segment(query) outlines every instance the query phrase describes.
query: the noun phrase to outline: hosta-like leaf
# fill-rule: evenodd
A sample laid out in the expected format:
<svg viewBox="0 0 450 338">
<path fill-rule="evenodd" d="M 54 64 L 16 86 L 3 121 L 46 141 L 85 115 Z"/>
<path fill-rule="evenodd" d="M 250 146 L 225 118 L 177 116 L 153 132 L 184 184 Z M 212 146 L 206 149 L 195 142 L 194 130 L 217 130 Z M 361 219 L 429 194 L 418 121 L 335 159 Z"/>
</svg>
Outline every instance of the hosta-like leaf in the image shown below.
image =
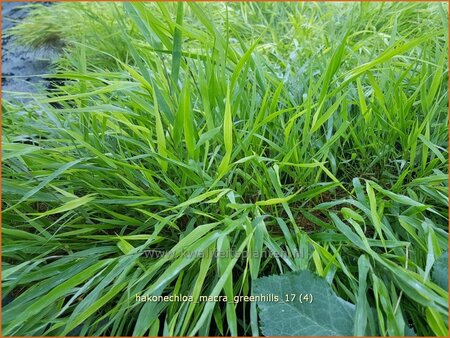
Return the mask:
<svg viewBox="0 0 450 338">
<path fill-rule="evenodd" d="M 260 326 L 263 334 L 267 336 L 337 336 L 342 335 L 349 336 L 353 335 L 355 309 L 354 305 L 345 301 L 337 296 L 325 280 L 308 271 L 299 271 L 277 276 L 264 277 L 255 281 L 254 290 L 254 296 L 278 297 L 280 301 L 258 301 L 260 321 Z"/>
<path fill-rule="evenodd" d="M 444 289 L 448 291 L 448 251 L 447 251 L 440 256 L 439 257 L 434 264 L 432 272 L 432 279 L 433 281 Z"/>
</svg>

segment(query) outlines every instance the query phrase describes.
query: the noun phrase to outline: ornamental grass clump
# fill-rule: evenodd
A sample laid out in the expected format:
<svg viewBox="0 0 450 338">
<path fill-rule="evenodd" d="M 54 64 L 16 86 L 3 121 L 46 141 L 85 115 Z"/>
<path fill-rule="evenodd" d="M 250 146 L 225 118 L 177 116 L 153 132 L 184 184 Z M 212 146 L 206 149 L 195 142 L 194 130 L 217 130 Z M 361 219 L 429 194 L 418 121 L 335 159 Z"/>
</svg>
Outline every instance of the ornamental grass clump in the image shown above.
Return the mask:
<svg viewBox="0 0 450 338">
<path fill-rule="evenodd" d="M 442 3 L 86 3 L 36 5 L 28 17 L 9 32 L 20 42 L 39 49 L 57 37 L 60 56 L 55 65 L 56 73 L 42 78 L 58 79 L 55 89 L 37 94 L 8 93 L 13 96 L 31 98 L 26 101 L 2 100 L 3 335 L 211 336 L 224 335 L 447 335 L 448 325 L 447 245 L 448 241 L 448 12 Z M 276 302 L 232 300 L 268 294 L 285 300 L 285 294 L 300 294 L 308 304 L 285 308 Z M 288 309 L 297 321 L 321 324 L 297 327 L 284 322 L 283 311 Z M 178 295 L 189 297 L 194 301 L 169 301 Z M 326 309 L 319 304 L 337 304 Z"/>
</svg>

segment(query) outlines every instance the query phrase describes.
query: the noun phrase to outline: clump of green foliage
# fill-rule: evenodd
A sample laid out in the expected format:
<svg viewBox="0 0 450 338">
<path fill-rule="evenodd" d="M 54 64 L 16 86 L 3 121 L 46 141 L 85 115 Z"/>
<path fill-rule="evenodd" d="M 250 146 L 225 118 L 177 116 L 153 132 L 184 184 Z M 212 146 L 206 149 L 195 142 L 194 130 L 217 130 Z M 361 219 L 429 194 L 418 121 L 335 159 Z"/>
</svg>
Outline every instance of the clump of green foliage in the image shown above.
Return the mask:
<svg viewBox="0 0 450 338">
<path fill-rule="evenodd" d="M 442 280 L 444 264 L 435 264 L 448 249 L 448 50 L 447 9 L 438 3 L 60 3 L 47 7 L 35 6 L 29 17 L 10 32 L 21 42 L 37 48 L 57 40 L 62 53 L 52 77 L 64 82 L 49 93 L 20 95 L 33 99 L 24 104 L 13 101 L 2 101 L 3 127 L 2 179 L 3 293 L 3 335 L 260 335 L 257 304 L 242 302 L 136 302 L 135 295 L 192 295 L 196 301 L 200 295 L 249 296 L 258 277 L 307 269 L 325 279 L 337 296 L 355 305 L 354 335 L 447 335 L 448 289 Z M 160 258 L 146 256 L 147 249 L 170 253 Z M 212 255 L 232 249 L 235 255 Z"/>
</svg>

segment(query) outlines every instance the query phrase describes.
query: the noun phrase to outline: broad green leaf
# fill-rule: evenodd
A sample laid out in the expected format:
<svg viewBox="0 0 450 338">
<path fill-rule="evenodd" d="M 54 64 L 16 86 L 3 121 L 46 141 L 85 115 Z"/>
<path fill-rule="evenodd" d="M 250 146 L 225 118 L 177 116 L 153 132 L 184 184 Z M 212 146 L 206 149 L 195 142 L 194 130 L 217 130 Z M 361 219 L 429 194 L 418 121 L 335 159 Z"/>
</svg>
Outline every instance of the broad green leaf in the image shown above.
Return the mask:
<svg viewBox="0 0 450 338">
<path fill-rule="evenodd" d="M 257 297 L 274 295 L 278 297 L 279 301 L 257 301 L 260 311 L 260 325 L 262 333 L 267 336 L 353 336 L 355 306 L 338 297 L 325 280 L 305 270 L 280 275 L 260 278 L 255 281 L 253 296 Z"/>
<path fill-rule="evenodd" d="M 447 251 L 441 255 L 435 262 L 433 266 L 432 273 L 432 280 L 441 287 L 447 291 L 448 291 L 448 251 Z"/>
</svg>

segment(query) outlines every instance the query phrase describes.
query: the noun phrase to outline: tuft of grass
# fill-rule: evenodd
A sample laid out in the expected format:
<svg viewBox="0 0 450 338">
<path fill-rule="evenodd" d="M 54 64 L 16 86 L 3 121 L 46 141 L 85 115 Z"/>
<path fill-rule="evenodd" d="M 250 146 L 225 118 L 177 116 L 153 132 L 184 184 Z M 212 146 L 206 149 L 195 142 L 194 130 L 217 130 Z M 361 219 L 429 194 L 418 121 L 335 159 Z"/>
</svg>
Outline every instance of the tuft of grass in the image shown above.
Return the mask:
<svg viewBox="0 0 450 338">
<path fill-rule="evenodd" d="M 448 250 L 448 12 L 441 3 L 169 3 L 56 3 L 49 7 L 35 5 L 29 17 L 10 32 L 19 42 L 35 48 L 48 45 L 56 38 L 64 44 L 54 77 L 64 82 L 50 93 L 16 94 L 33 98 L 27 104 L 2 100 L 3 140 L 2 149 L 3 335 L 105 335 L 112 336 L 173 335 L 259 335 L 256 303 L 200 302 L 199 296 L 250 296 L 254 280 L 262 276 L 307 269 L 326 279 L 338 296 L 356 305 L 355 335 L 442 335 L 447 330 L 448 291 L 434 282 L 432 271 L 437 259 Z M 138 302 L 136 296 L 192 295 L 194 302 Z M 161 257 L 148 254 L 162 251 Z"/>
</svg>

